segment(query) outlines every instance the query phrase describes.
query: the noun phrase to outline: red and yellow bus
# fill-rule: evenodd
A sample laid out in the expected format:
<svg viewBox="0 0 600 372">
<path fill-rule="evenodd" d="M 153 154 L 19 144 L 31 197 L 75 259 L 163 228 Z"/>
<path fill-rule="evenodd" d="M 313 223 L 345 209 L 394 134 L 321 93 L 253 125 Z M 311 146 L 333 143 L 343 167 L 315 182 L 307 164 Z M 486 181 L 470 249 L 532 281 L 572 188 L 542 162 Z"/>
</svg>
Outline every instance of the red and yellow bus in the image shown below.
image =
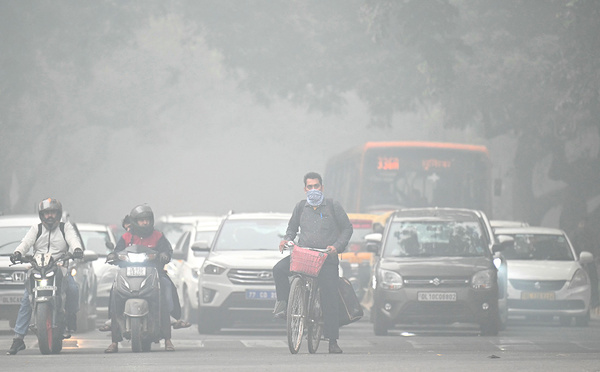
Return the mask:
<svg viewBox="0 0 600 372">
<path fill-rule="evenodd" d="M 324 182 L 326 193 L 339 200 L 349 213 L 379 213 L 405 207 L 449 207 L 479 209 L 491 216 L 492 208 L 492 170 L 488 151 L 486 146 L 450 143 L 430 142 L 368 142 L 363 145 L 344 152 L 330 159 L 327 163 Z"/>
</svg>

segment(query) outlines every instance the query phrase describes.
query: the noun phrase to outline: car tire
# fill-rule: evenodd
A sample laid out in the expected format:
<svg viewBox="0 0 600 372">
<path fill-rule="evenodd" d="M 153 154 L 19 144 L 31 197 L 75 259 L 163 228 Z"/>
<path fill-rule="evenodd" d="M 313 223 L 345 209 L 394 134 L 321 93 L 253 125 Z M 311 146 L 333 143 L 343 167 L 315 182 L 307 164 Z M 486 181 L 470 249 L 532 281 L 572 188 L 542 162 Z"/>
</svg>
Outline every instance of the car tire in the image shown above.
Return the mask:
<svg viewBox="0 0 600 372">
<path fill-rule="evenodd" d="M 77 314 L 77 333 L 83 333 L 88 331 L 89 321 L 88 322 L 90 311 L 89 307 L 90 307 L 89 303 L 87 302 L 88 296 L 87 290 L 84 289 L 81 295 L 83 297 L 79 300 L 84 303 L 80 303 L 80 308 Z"/>
<path fill-rule="evenodd" d="M 561 326 L 571 326 L 572 322 L 572 317 L 570 316 L 566 316 L 562 315 L 560 316 L 559 317 L 559 322 Z"/>
<path fill-rule="evenodd" d="M 388 334 L 389 326 L 382 315 L 379 310 L 375 309 L 373 309 L 371 315 L 372 313 L 373 321 L 373 330 L 375 335 L 378 336 L 387 336 Z"/>
<path fill-rule="evenodd" d="M 210 311 L 209 309 L 204 309 L 200 308 L 198 312 L 198 321 L 197 328 L 199 334 L 213 334 L 221 329 L 221 324 L 222 320 L 217 312 Z"/>
<path fill-rule="evenodd" d="M 589 323 L 590 317 L 590 313 L 588 309 L 587 315 L 579 316 L 575 317 L 575 325 L 578 327 L 587 327 Z"/>
<path fill-rule="evenodd" d="M 497 312 L 491 316 L 486 322 L 480 324 L 480 330 L 481 336 L 497 336 L 499 332 L 501 325 L 500 314 Z"/>
</svg>

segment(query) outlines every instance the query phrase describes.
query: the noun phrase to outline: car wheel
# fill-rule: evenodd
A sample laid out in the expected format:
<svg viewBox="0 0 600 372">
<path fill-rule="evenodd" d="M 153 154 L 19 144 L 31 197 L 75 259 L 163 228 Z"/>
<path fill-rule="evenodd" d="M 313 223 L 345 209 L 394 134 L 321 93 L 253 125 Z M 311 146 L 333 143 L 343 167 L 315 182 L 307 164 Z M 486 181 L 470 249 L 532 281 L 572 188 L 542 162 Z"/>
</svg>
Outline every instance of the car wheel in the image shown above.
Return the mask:
<svg viewBox="0 0 600 372">
<path fill-rule="evenodd" d="M 575 322 L 576 326 L 581 327 L 587 327 L 589 323 L 590 318 L 590 314 L 589 309 L 587 313 L 587 314 L 583 316 L 579 316 L 575 317 Z"/>
<path fill-rule="evenodd" d="M 572 318 L 571 316 L 567 316 L 561 315 L 563 316 L 559 316 L 559 321 L 561 326 L 570 326 L 572 322 Z"/>
<path fill-rule="evenodd" d="M 200 308 L 198 312 L 198 323 L 197 327 L 198 329 L 198 333 L 203 334 L 211 334 L 215 333 L 220 330 L 221 326 L 221 319 L 218 313 L 216 312 L 209 311 L 209 309 L 204 309 Z"/>
<path fill-rule="evenodd" d="M 487 321 L 481 324 L 480 325 L 480 331 L 482 336 L 497 336 L 499 332 L 500 328 L 501 321 L 500 320 L 500 316 L 497 311 L 496 313 L 491 316 Z"/>
<path fill-rule="evenodd" d="M 80 300 L 80 308 L 77 314 L 77 331 L 80 333 L 86 332 L 90 329 L 88 327 L 89 325 L 89 315 L 90 311 L 89 307 L 90 307 L 89 303 L 87 302 L 88 296 L 87 290 L 84 289 L 81 295 L 82 297 Z"/>
<path fill-rule="evenodd" d="M 383 316 L 380 312 L 379 310 L 375 309 L 372 310 L 373 322 L 373 326 L 374 334 L 378 336 L 387 336 L 388 334 L 389 327 Z"/>
</svg>

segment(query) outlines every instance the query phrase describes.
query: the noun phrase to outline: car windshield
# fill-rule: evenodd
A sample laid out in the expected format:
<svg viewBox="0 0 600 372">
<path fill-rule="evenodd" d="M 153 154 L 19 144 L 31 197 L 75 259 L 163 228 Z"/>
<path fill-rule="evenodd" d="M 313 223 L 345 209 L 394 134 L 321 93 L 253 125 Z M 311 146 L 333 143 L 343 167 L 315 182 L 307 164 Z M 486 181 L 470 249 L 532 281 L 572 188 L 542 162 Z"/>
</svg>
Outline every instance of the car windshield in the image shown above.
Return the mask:
<svg viewBox="0 0 600 372">
<path fill-rule="evenodd" d="M 445 221 L 436 220 L 434 221 L 408 221 L 394 222 L 390 227 L 386 245 L 383 253 L 383 257 L 459 257 L 486 256 L 490 254 L 478 222 L 474 221 L 463 222 L 451 220 Z"/>
<path fill-rule="evenodd" d="M 106 245 L 110 240 L 108 233 L 105 231 L 81 231 L 80 229 L 80 233 L 85 249 L 93 251 L 99 255 L 97 256 L 103 257 L 107 256 L 111 251 Z"/>
<path fill-rule="evenodd" d="M 0 256 L 7 256 L 11 255 L 29 230 L 32 226 L 17 226 L 15 227 L 0 227 Z"/>
<path fill-rule="evenodd" d="M 232 220 L 226 221 L 222 228 L 214 245 L 213 251 L 237 251 L 260 250 L 276 250 L 280 241 L 284 238 L 287 227 L 288 220 L 278 219 L 266 219 L 260 220 L 255 219 L 251 220 Z"/>
<path fill-rule="evenodd" d="M 516 234 L 511 235 L 514 239 L 514 246 L 506 248 L 502 253 L 507 260 L 541 260 L 564 261 L 572 261 L 575 259 L 571 248 L 565 236 L 561 235 L 529 234 Z"/>
<path fill-rule="evenodd" d="M 157 222 L 155 227 L 159 232 L 160 230 L 173 247 L 175 246 L 180 238 L 185 232 L 193 230 L 194 226 L 192 224 L 176 223 L 171 223 Z"/>
</svg>

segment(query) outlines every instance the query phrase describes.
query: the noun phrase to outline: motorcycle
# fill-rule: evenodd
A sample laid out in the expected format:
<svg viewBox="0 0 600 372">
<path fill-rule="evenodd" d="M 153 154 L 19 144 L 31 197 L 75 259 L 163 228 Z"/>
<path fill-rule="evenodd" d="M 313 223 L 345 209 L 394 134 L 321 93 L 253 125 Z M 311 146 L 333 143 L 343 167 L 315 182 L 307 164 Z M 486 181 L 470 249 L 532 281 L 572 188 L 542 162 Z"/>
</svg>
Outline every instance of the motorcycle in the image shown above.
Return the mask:
<svg viewBox="0 0 600 372">
<path fill-rule="evenodd" d="M 161 338 L 161 320 L 165 311 L 161 294 L 159 274 L 153 262 L 158 259 L 158 252 L 147 247 L 138 245 L 132 245 L 117 253 L 116 259 L 112 263 L 119 267 L 113 286 L 114 307 L 112 313 L 112 326 L 116 325 L 122 333 L 123 338 L 131 340 L 132 352 L 150 351 L 152 342 L 159 343 Z"/>
<path fill-rule="evenodd" d="M 66 292 L 66 282 L 63 286 L 63 280 L 67 274 L 67 268 L 61 264 L 73 258 L 70 252 L 55 260 L 50 253 L 42 253 L 31 256 L 22 257 L 21 263 L 30 263 L 31 267 L 27 282 L 32 310 L 32 317 L 33 323 L 29 326 L 37 335 L 39 349 L 42 354 L 56 354 L 61 352 L 65 329 L 67 325 L 65 312 Z"/>
</svg>

